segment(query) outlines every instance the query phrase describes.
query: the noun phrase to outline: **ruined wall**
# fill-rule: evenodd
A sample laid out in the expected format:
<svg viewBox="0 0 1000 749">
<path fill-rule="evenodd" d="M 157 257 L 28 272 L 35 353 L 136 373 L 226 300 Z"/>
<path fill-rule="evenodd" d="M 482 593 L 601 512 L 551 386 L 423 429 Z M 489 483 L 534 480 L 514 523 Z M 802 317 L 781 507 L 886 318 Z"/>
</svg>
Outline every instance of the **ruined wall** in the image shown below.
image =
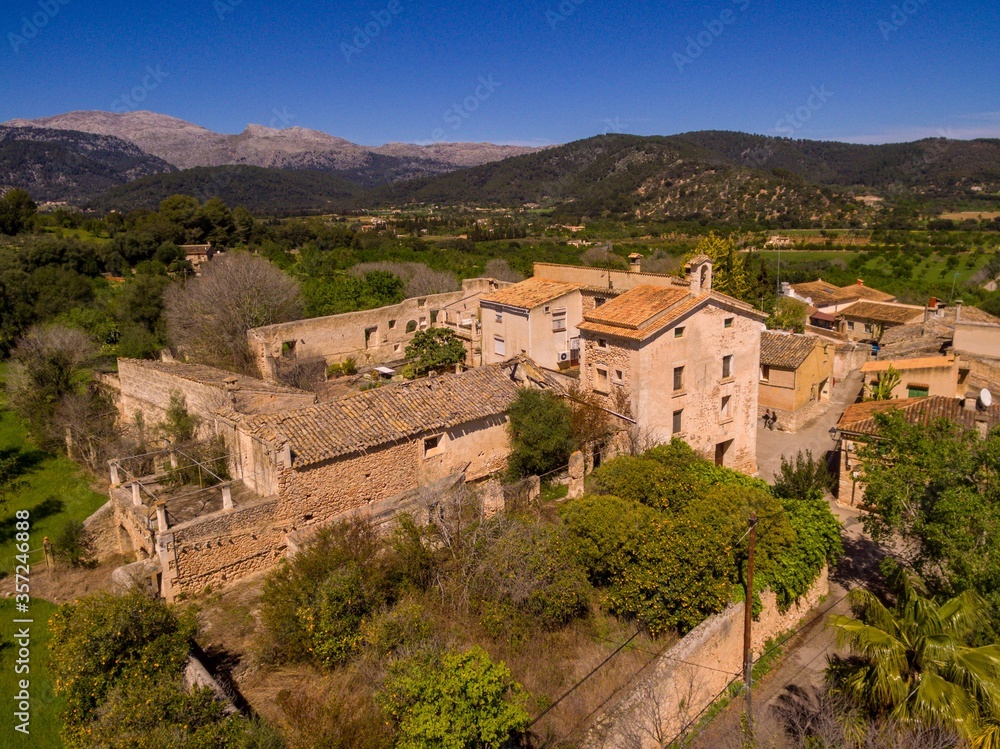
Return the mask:
<svg viewBox="0 0 1000 749">
<path fill-rule="evenodd" d="M 833 377 L 839 382 L 860 369 L 871 357 L 871 346 L 848 343 L 839 345 L 835 349 Z"/>
<path fill-rule="evenodd" d="M 277 563 L 284 553 L 284 537 L 288 530 L 274 522 L 278 500 L 265 500 L 238 507 L 231 511 L 224 511 L 171 528 L 172 543 L 167 550 L 173 558 L 173 568 L 176 574 L 171 581 L 172 598 L 181 593 L 191 594 L 201 592 L 208 586 L 217 587 L 267 569 Z"/>
<path fill-rule="evenodd" d="M 214 387 L 198 383 L 149 368 L 132 361 L 120 360 L 119 365 L 120 396 L 119 409 L 123 418 L 133 423 L 137 414 L 141 414 L 146 428 L 164 422 L 172 394 L 179 394 L 184 398 L 189 413 L 200 418 L 198 437 L 204 439 L 215 437 L 214 416 L 217 410 L 230 403 L 226 393 Z"/>
<path fill-rule="evenodd" d="M 689 283 L 676 277 L 665 274 L 638 272 L 624 270 L 611 270 L 595 267 L 561 265 L 538 262 L 534 263 L 533 275 L 540 278 L 598 288 L 610 288 L 619 293 L 643 284 L 663 287 L 689 288 Z"/>
<path fill-rule="evenodd" d="M 401 303 L 376 309 L 297 321 L 256 328 L 248 332 L 248 339 L 261 375 L 269 382 L 278 382 L 278 369 L 283 364 L 321 360 L 327 364 L 354 358 L 359 365 L 377 365 L 402 359 L 407 345 L 416 331 L 437 325 L 452 328 L 470 338 L 467 347 L 470 351 L 478 349 L 478 315 L 479 297 L 509 284 L 489 279 L 471 279 L 464 281 L 462 290 L 405 300 Z"/>
<path fill-rule="evenodd" d="M 626 696 L 596 720 L 581 742 L 584 747 L 633 747 L 637 749 L 658 749 L 662 745 L 653 737 L 662 736 L 668 741 L 690 724 L 726 687 L 734 675 L 742 672 L 742 656 L 744 605 L 740 603 L 705 621 L 663 654 Z M 829 591 L 828 571 L 825 567 L 807 593 L 786 612 L 779 611 L 774 594 L 769 590 L 761 594 L 763 608 L 752 630 L 752 649 L 756 657 L 764 650 L 767 641 L 792 628 L 807 617 Z"/>
</svg>

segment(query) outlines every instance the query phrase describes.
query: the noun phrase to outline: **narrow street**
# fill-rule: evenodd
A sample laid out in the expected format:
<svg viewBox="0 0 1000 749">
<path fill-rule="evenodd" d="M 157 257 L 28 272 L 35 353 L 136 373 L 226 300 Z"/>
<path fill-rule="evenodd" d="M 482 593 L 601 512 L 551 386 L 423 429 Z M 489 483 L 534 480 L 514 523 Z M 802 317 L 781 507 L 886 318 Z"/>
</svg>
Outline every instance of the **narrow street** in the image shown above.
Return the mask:
<svg viewBox="0 0 1000 749">
<path fill-rule="evenodd" d="M 784 644 L 780 658 L 753 688 L 753 702 L 758 718 L 765 718 L 772 709 L 783 701 L 798 699 L 822 685 L 828 656 L 837 652 L 835 633 L 825 626 L 830 615 L 850 614 L 848 590 L 873 578 L 881 555 L 877 546 L 864 535 L 860 512 L 842 507 L 830 495 L 829 500 L 831 509 L 841 522 L 845 556 L 831 573 L 829 596 L 800 623 L 798 631 Z M 855 401 L 861 387 L 861 373 L 854 373 L 834 390 L 829 409 L 796 433 L 758 429 L 758 461 L 760 476 L 770 482 L 780 467 L 782 455 L 793 458 L 798 450 L 811 450 L 814 456 L 823 457 L 835 446 L 828 432 L 838 421 L 845 408 Z M 691 746 L 697 749 L 719 749 L 733 745 L 732 738 L 738 736 L 745 704 L 742 697 L 734 700 L 692 740 Z"/>
</svg>

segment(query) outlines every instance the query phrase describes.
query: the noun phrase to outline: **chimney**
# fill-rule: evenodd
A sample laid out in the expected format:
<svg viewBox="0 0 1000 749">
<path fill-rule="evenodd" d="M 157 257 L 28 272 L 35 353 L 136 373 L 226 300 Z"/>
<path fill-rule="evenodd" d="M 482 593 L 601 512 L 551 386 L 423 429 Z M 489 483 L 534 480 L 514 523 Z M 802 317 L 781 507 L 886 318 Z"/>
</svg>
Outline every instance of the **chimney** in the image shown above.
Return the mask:
<svg viewBox="0 0 1000 749">
<path fill-rule="evenodd" d="M 637 253 L 633 253 L 629 255 L 630 266 L 629 270 L 636 273 L 641 272 L 641 261 L 644 255 Z"/>
<path fill-rule="evenodd" d="M 938 303 L 938 299 L 935 297 L 931 297 L 928 302 L 928 308 L 933 311 L 937 309 Z"/>
<path fill-rule="evenodd" d="M 859 286 L 864 286 L 864 283 L 862 279 L 857 279 L 856 281 L 856 285 Z"/>
<path fill-rule="evenodd" d="M 957 324 L 960 320 L 963 304 L 963 300 L 955 300 L 955 323 Z"/>
<path fill-rule="evenodd" d="M 225 378 L 225 389 L 229 392 L 234 392 L 239 391 L 238 378 L 234 376 L 229 377 Z"/>
</svg>

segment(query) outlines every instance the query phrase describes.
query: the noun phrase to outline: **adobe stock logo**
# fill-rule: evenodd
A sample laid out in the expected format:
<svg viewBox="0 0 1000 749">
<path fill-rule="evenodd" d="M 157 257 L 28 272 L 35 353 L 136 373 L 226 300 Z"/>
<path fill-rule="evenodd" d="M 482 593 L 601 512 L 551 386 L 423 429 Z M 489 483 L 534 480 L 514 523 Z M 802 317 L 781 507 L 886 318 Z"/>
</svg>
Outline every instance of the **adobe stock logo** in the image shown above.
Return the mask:
<svg viewBox="0 0 1000 749">
<path fill-rule="evenodd" d="M 458 130 L 466 119 L 479 109 L 480 105 L 491 97 L 501 84 L 493 79 L 492 74 L 485 77 L 479 77 L 477 86 L 472 94 L 466 97 L 459 103 L 453 104 L 443 115 L 444 122 L 449 125 L 452 131 Z M 431 134 L 432 141 L 441 142 L 445 140 L 446 131 L 442 128 L 436 128 Z"/>
<path fill-rule="evenodd" d="M 57 16 L 63 6 L 67 5 L 71 0 L 40 0 L 37 5 L 39 9 L 30 16 L 23 16 L 19 35 L 13 32 L 8 33 L 8 39 L 15 54 L 19 52 L 22 47 L 37 36 L 43 28 L 47 26 L 51 20 Z"/>
</svg>

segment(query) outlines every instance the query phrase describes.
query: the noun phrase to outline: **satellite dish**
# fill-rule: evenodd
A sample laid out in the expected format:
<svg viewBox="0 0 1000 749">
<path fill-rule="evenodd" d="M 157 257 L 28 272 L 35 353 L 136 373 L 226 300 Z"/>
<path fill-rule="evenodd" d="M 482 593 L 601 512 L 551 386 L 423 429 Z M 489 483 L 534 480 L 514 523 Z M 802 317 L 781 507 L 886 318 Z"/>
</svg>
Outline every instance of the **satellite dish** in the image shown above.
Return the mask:
<svg viewBox="0 0 1000 749">
<path fill-rule="evenodd" d="M 981 392 L 979 400 L 984 408 L 989 408 L 992 404 L 992 400 L 993 400 L 991 392 L 988 389 L 984 388 Z"/>
</svg>

